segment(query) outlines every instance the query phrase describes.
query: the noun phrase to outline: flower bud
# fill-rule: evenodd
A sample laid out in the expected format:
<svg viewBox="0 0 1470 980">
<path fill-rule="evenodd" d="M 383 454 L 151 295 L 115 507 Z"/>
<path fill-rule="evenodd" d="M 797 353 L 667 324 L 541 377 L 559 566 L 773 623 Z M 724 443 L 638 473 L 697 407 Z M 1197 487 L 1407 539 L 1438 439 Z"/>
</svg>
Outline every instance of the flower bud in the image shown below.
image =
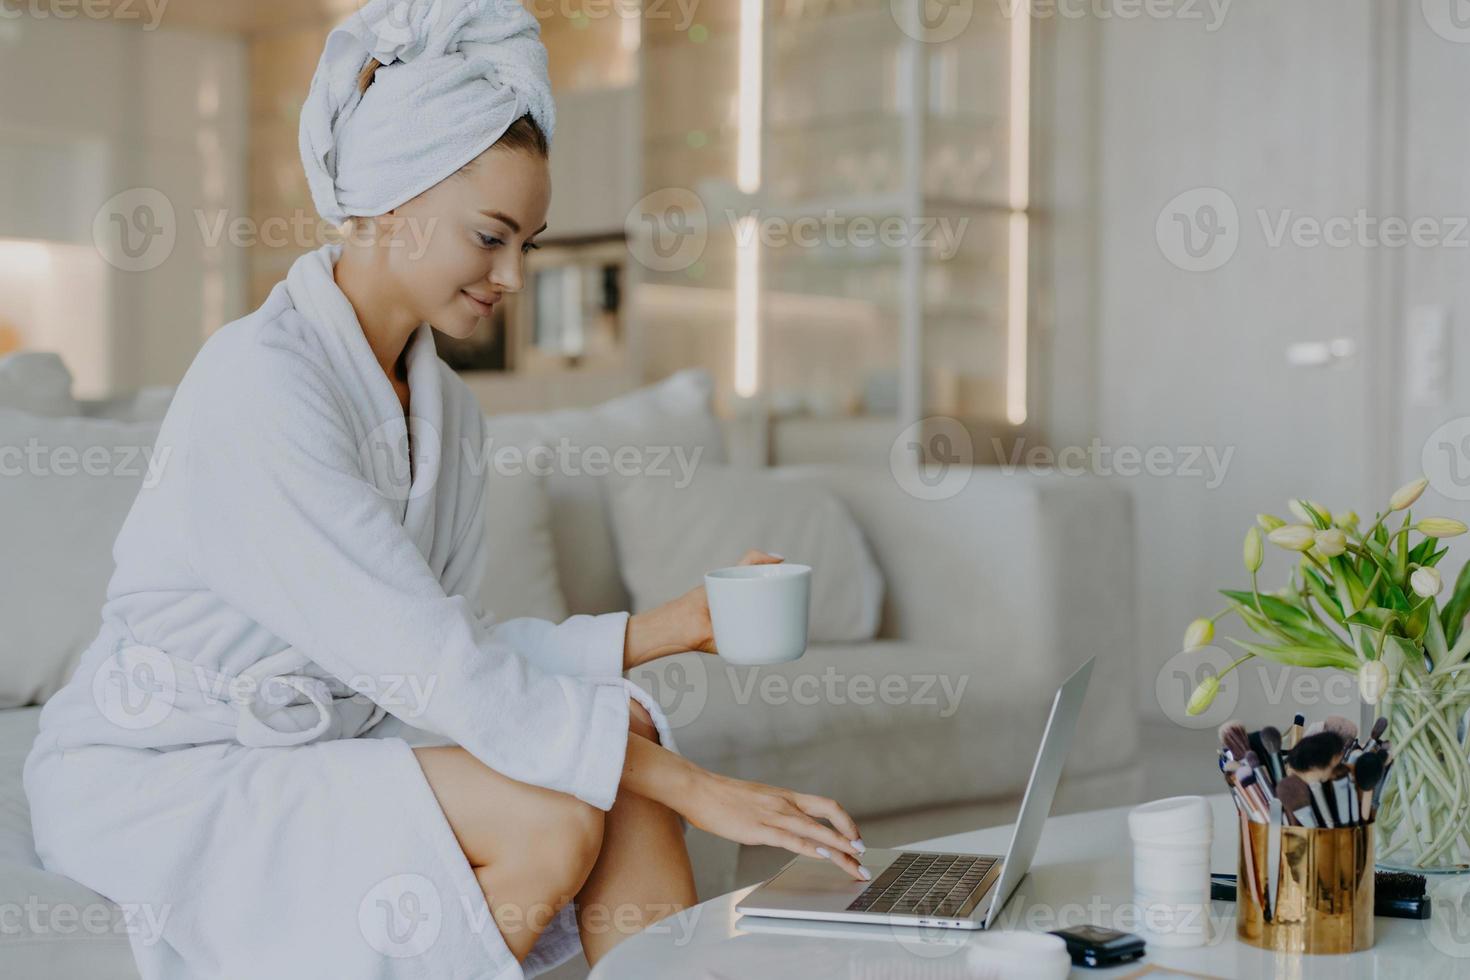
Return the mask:
<svg viewBox="0 0 1470 980">
<path fill-rule="evenodd" d="M 1399 488 L 1390 498 L 1390 509 L 1394 511 L 1401 511 L 1409 507 L 1418 500 L 1429 482 L 1427 478 L 1422 477 Z"/>
<path fill-rule="evenodd" d="M 1199 715 L 1209 708 L 1219 693 L 1220 685 L 1220 680 L 1218 676 L 1212 674 L 1199 683 L 1189 698 L 1186 708 L 1188 714 L 1192 716 Z"/>
<path fill-rule="evenodd" d="M 1420 567 L 1413 572 L 1410 577 L 1410 584 L 1413 592 L 1421 597 L 1428 598 L 1439 594 L 1443 586 L 1441 577 L 1437 570 L 1431 567 Z"/>
<path fill-rule="evenodd" d="M 1313 501 L 1301 499 L 1293 499 L 1288 502 L 1289 510 L 1303 523 L 1309 525 L 1315 525 L 1315 517 L 1311 510 L 1324 517 L 1331 513 L 1326 508 Z"/>
<path fill-rule="evenodd" d="M 1248 572 L 1252 574 L 1256 573 L 1262 565 L 1264 556 L 1262 539 L 1259 528 L 1252 527 L 1247 530 L 1243 548 L 1243 555 L 1245 566 Z"/>
<path fill-rule="evenodd" d="M 1360 668 L 1358 678 L 1360 693 L 1364 701 L 1370 705 L 1378 703 L 1387 691 L 1389 684 L 1389 674 L 1386 665 L 1380 660 L 1366 661 Z"/>
<path fill-rule="evenodd" d="M 1261 513 L 1257 515 L 1257 524 L 1264 530 L 1268 532 L 1285 525 L 1285 521 L 1273 515 Z"/>
<path fill-rule="evenodd" d="M 1414 525 L 1415 529 L 1430 537 L 1441 538 L 1457 536 L 1467 531 L 1467 525 L 1460 521 L 1449 518 L 1436 517 L 1423 519 Z"/>
<path fill-rule="evenodd" d="M 1342 530 L 1337 528 L 1329 528 L 1315 532 L 1314 538 L 1318 552 L 1323 556 L 1329 558 L 1339 556 L 1347 550 L 1347 541 L 1346 536 Z"/>
<path fill-rule="evenodd" d="M 1184 639 L 1184 650 L 1189 651 L 1195 650 L 1208 645 L 1212 642 L 1214 634 L 1214 624 L 1211 619 L 1202 617 L 1191 622 L 1187 627 Z"/>
<path fill-rule="evenodd" d="M 1315 537 L 1313 528 L 1300 524 L 1289 524 L 1271 531 L 1268 535 L 1268 540 L 1272 543 L 1287 550 L 1303 552 L 1311 548 L 1315 543 Z"/>
<path fill-rule="evenodd" d="M 1359 523 L 1359 515 L 1354 511 L 1350 510 L 1334 516 L 1333 523 L 1342 528 L 1356 528 Z"/>
</svg>

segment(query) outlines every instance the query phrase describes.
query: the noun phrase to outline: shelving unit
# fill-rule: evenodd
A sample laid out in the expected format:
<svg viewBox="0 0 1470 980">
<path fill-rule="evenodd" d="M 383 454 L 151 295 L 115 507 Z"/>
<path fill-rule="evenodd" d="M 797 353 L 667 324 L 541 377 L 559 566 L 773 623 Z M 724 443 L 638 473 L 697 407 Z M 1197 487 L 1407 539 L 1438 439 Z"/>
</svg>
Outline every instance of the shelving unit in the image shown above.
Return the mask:
<svg viewBox="0 0 1470 980">
<path fill-rule="evenodd" d="M 644 26 L 644 192 L 673 187 L 693 189 L 704 205 L 705 254 L 690 269 L 642 273 L 644 281 L 664 291 L 647 350 L 688 353 L 671 335 L 685 329 L 707 340 L 700 360 L 715 372 L 727 405 L 782 415 L 803 409 L 821 418 L 886 417 L 901 426 L 929 415 L 947 415 L 985 427 L 1016 425 L 1025 419 L 1025 314 L 1028 268 L 1026 179 L 1012 180 L 1011 168 L 1027 159 L 1013 144 L 1012 113 L 1027 103 L 1010 83 L 1017 28 L 1002 5 L 975 4 L 970 24 L 954 39 L 933 42 L 900 27 L 887 0 L 850 0 L 840 3 L 764 0 L 761 39 L 761 181 L 754 194 L 739 191 L 734 180 L 738 148 L 739 2 L 720 6 L 703 41 Z M 740 399 L 734 390 L 733 346 L 709 341 L 733 332 L 728 306 L 722 323 L 689 290 L 735 291 L 736 240 L 731 216 L 756 216 L 769 237 L 759 248 L 759 382 L 755 399 Z M 857 241 L 883 228 L 900 231 L 915 247 Z M 816 238 L 774 242 L 797 221 Z M 688 323 L 676 319 L 680 294 L 690 296 Z M 940 232 L 959 239 L 951 255 Z"/>
</svg>

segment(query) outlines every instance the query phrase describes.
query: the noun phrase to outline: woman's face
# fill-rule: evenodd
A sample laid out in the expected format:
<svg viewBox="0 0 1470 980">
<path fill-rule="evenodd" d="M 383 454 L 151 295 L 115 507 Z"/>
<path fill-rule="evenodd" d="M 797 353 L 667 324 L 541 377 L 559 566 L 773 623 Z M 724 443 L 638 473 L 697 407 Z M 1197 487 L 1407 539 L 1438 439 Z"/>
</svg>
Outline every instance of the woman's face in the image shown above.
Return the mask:
<svg viewBox="0 0 1470 980">
<path fill-rule="evenodd" d="M 489 315 L 504 293 L 521 290 L 524 278 L 524 255 L 535 247 L 534 239 L 544 228 L 551 193 L 548 162 L 534 153 L 491 146 L 468 167 L 396 209 L 389 265 L 406 294 L 404 302 L 426 322 L 452 338 L 470 337 L 480 319 Z"/>
</svg>

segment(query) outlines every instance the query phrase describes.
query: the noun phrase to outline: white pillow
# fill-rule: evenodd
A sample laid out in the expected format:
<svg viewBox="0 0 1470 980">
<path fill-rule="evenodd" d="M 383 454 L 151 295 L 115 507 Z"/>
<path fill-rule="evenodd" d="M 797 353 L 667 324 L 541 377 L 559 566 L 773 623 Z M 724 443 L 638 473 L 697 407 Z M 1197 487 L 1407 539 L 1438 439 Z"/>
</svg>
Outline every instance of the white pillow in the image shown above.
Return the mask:
<svg viewBox="0 0 1470 980">
<path fill-rule="evenodd" d="M 736 562 L 753 547 L 813 568 L 809 637 L 814 642 L 848 642 L 872 639 L 879 628 L 884 583 L 861 532 L 841 501 L 828 490 L 774 470 L 749 470 L 702 464 L 687 487 L 678 479 L 638 479 L 609 481 L 609 499 L 622 575 L 632 593 L 635 612 L 652 608 L 702 583 L 704 572 Z"/>
<path fill-rule="evenodd" d="M 710 406 L 714 383 L 706 371 L 692 369 L 679 372 L 661 382 L 618 397 L 591 408 L 487 416 L 486 433 L 490 451 L 506 446 L 517 447 L 528 453 L 539 445 L 545 450 L 534 463 L 539 471 L 550 472 L 547 485 L 551 503 L 552 535 L 560 584 L 571 613 L 603 613 L 628 609 L 628 596 L 618 572 L 617 558 L 602 489 L 605 477 L 631 460 L 643 472 L 667 472 L 676 477 L 687 468 L 726 460 L 721 430 Z"/>
<path fill-rule="evenodd" d="M 144 479 L 159 426 L 155 423 L 128 423 L 80 418 L 50 418 L 0 408 L 0 592 L 0 709 L 43 702 L 69 678 L 81 655 L 99 630 L 107 584 L 114 568 L 111 547 Z"/>
<path fill-rule="evenodd" d="M 80 413 L 79 405 L 72 396 L 72 376 L 58 355 L 46 352 L 21 352 L 0 357 L 0 408 L 17 410 L 41 416 L 54 417 L 74 416 Z"/>
<path fill-rule="evenodd" d="M 567 606 L 557 576 L 554 548 L 551 531 L 551 508 L 545 478 L 529 472 L 502 472 L 491 464 L 484 499 L 484 525 L 487 559 L 478 596 L 481 610 L 494 613 L 497 621 L 530 616 L 559 623 L 568 617 Z"/>
</svg>

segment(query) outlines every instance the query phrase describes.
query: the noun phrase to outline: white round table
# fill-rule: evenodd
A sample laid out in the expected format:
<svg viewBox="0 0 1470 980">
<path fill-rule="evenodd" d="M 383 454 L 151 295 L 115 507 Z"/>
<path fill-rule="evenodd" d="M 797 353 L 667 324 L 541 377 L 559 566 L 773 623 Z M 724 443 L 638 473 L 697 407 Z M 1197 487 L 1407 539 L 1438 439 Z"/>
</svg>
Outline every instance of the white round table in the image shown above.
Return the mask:
<svg viewBox="0 0 1470 980">
<path fill-rule="evenodd" d="M 966 948 L 978 933 L 835 923 L 812 923 L 741 916 L 734 907 L 750 888 L 718 897 L 663 921 L 620 944 L 593 969 L 590 980 L 788 980 L 984 977 L 985 973 L 968 962 Z M 1164 971 L 1145 975 L 1151 980 L 1165 980 L 1180 973 L 1229 978 L 1445 978 L 1470 977 L 1470 875 L 1430 880 L 1435 916 L 1426 922 L 1377 918 L 1374 949 L 1345 956 L 1278 956 L 1236 941 L 1233 903 L 1213 903 L 1213 941 L 1194 949 L 1169 949 L 1151 945 L 1143 961 L 1110 970 L 1073 969 L 1072 977 L 1125 977 L 1151 965 Z M 1138 932 L 1138 914 L 1131 897 L 1131 856 L 1125 807 L 1053 818 L 1048 823 L 1031 871 L 1003 912 L 999 928 L 1043 931 L 1089 922 Z M 1212 799 L 1216 828 L 1212 865 L 1215 871 L 1235 872 L 1238 834 L 1234 808 L 1223 793 Z M 1003 854 L 1012 832 L 1008 825 L 909 845 L 917 849 Z"/>
</svg>

